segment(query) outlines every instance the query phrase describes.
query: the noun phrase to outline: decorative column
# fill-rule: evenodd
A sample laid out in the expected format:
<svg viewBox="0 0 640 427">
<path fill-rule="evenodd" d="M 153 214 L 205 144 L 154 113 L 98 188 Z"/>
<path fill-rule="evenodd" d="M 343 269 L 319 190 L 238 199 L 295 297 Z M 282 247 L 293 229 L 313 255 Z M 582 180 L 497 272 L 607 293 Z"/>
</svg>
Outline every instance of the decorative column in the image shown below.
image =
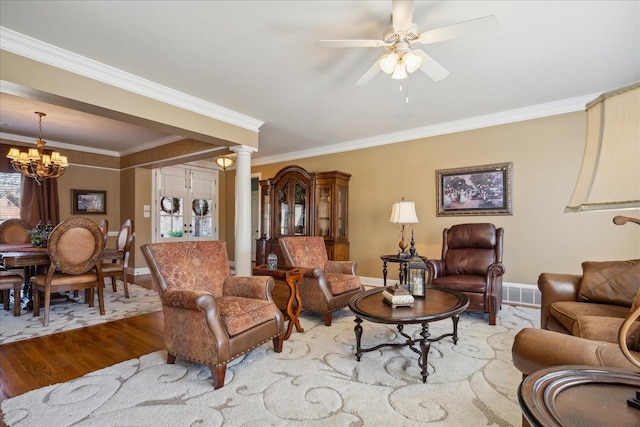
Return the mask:
<svg viewBox="0 0 640 427">
<path fill-rule="evenodd" d="M 235 209 L 235 271 L 237 276 L 248 276 L 252 275 L 251 254 L 252 235 L 251 222 L 251 153 L 257 151 L 254 147 L 242 146 L 233 147 L 229 148 L 236 153 Z"/>
</svg>

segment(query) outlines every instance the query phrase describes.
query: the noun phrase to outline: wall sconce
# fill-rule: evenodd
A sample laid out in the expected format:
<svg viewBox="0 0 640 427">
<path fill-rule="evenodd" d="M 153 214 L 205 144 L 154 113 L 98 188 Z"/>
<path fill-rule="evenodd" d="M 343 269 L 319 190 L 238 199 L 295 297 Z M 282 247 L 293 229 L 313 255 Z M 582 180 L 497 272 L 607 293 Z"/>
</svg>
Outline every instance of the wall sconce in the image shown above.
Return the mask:
<svg viewBox="0 0 640 427">
<path fill-rule="evenodd" d="M 231 167 L 235 164 L 235 160 L 232 158 L 228 156 L 220 156 L 215 159 L 215 160 L 216 165 L 223 169 L 225 172 L 227 168 Z"/>
</svg>

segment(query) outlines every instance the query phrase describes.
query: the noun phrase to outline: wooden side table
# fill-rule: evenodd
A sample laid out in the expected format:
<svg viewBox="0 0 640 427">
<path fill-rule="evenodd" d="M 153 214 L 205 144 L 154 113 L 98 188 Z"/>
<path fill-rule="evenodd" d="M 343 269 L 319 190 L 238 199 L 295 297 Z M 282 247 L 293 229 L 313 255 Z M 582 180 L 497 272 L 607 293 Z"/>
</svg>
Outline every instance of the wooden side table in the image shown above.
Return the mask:
<svg viewBox="0 0 640 427">
<path fill-rule="evenodd" d="M 407 276 L 408 264 L 411 259 L 410 257 L 400 257 L 396 254 L 391 255 L 385 255 L 379 256 L 383 262 L 383 283 L 385 287 L 387 286 L 386 282 L 387 276 L 387 263 L 390 262 L 395 263 L 399 263 L 399 280 L 400 284 L 405 284 L 405 279 Z M 426 263 L 427 258 L 422 256 L 418 256 Z"/>
<path fill-rule="evenodd" d="M 522 382 L 518 391 L 518 398 L 524 417 L 530 426 L 557 427 L 614 425 L 619 426 L 640 426 L 640 410 L 627 405 L 627 400 L 636 396 L 636 392 L 640 387 L 640 374 L 622 370 L 588 366 L 565 366 L 544 368 L 530 374 Z"/>
<path fill-rule="evenodd" d="M 257 276 L 270 276 L 274 278 L 275 282 L 275 286 L 272 292 L 272 295 L 276 304 L 283 312 L 289 320 L 287 331 L 284 337 L 285 340 L 289 338 L 295 325 L 297 332 L 303 333 L 304 331 L 299 322 L 299 315 L 302 310 L 302 301 L 299 292 L 299 287 L 302 281 L 304 274 L 304 270 L 300 268 L 286 267 L 279 267 L 275 270 L 269 270 L 265 264 L 254 267 L 253 274 Z"/>
</svg>

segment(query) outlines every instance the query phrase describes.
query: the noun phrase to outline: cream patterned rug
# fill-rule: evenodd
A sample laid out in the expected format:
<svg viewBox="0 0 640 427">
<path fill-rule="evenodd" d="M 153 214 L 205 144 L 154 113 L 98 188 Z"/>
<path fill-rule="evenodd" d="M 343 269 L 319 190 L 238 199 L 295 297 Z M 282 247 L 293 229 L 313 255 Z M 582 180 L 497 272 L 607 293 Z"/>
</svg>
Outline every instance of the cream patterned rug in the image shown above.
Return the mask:
<svg viewBox="0 0 640 427">
<path fill-rule="evenodd" d="M 429 376 L 426 384 L 422 384 L 416 354 L 407 348 L 386 347 L 364 354 L 358 363 L 354 355 L 354 317 L 347 308 L 337 312 L 332 327 L 324 327 L 320 317 L 305 313 L 301 317 L 305 333 L 293 333 L 280 354 L 274 353 L 271 342 L 234 361 L 227 371 L 225 386 L 217 391 L 213 389 L 208 367 L 179 360 L 174 366 L 165 364 L 166 352 L 160 351 L 103 369 L 69 382 L 45 387 L 5 401 L 1 405 L 8 426 L 42 426 L 44 419 L 49 426 L 319 426 L 520 426 L 521 414 L 517 399 L 517 389 L 522 376 L 511 363 L 511 348 L 515 334 L 523 327 L 538 327 L 539 309 L 504 306 L 496 326 L 489 326 L 484 315 L 462 313 L 459 325 L 459 342 L 455 346 L 449 337 L 432 344 L 429 356 Z M 393 325 L 382 325 L 364 321 L 363 347 L 395 339 L 398 333 Z M 451 320 L 431 323 L 432 337 L 451 331 Z M 405 327 L 405 331 L 418 332 L 419 326 Z"/>
<path fill-rule="evenodd" d="M 0 344 L 2 344 L 84 327 L 137 315 L 158 311 L 162 309 L 160 299 L 156 291 L 144 288 L 134 284 L 129 285 L 130 298 L 124 298 L 123 282 L 117 281 L 117 291 L 113 293 L 110 281 L 104 289 L 105 307 L 105 315 L 100 315 L 96 296 L 95 301 L 95 307 L 90 307 L 84 303 L 84 291 L 80 291 L 75 303 L 69 301 L 52 305 L 50 311 L 49 326 L 43 327 L 43 310 L 40 310 L 40 316 L 34 317 L 32 311 L 21 310 L 21 315 L 17 317 L 13 315 L 13 306 L 8 310 L 0 310 Z M 69 292 L 64 294 L 72 299 L 73 293 Z"/>
</svg>

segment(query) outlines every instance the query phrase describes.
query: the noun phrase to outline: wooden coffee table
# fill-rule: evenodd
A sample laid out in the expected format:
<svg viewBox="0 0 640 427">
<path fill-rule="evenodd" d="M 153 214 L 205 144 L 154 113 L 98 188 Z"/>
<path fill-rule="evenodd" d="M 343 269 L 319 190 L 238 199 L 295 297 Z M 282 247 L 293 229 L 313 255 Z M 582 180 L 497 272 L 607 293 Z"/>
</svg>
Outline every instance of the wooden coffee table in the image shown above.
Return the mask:
<svg viewBox="0 0 640 427">
<path fill-rule="evenodd" d="M 397 347 L 404 346 L 409 346 L 411 350 L 419 355 L 418 363 L 420 367 L 423 383 L 425 383 L 428 375 L 427 368 L 427 359 L 431 342 L 438 341 L 445 337 L 451 336 L 455 345 L 458 340 L 457 329 L 459 316 L 469 305 L 468 297 L 458 291 L 437 287 L 426 287 L 425 297 L 415 297 L 414 307 L 401 307 L 393 308 L 383 300 L 384 287 L 365 291 L 352 297 L 349 303 L 349 308 L 354 312 L 356 325 L 354 329 L 356 337 L 356 357 L 359 362 L 364 352 L 373 351 L 385 346 Z M 405 342 L 391 343 L 384 343 L 368 348 L 361 348 L 362 326 L 363 319 L 376 323 L 391 324 L 397 325 L 398 332 L 405 338 Z M 429 332 L 429 322 L 451 318 L 453 323 L 453 331 L 435 338 L 432 338 Z M 403 332 L 405 324 L 421 324 L 422 328 L 419 338 L 414 338 Z M 415 348 L 415 344 L 419 344 L 420 349 Z"/>
</svg>

